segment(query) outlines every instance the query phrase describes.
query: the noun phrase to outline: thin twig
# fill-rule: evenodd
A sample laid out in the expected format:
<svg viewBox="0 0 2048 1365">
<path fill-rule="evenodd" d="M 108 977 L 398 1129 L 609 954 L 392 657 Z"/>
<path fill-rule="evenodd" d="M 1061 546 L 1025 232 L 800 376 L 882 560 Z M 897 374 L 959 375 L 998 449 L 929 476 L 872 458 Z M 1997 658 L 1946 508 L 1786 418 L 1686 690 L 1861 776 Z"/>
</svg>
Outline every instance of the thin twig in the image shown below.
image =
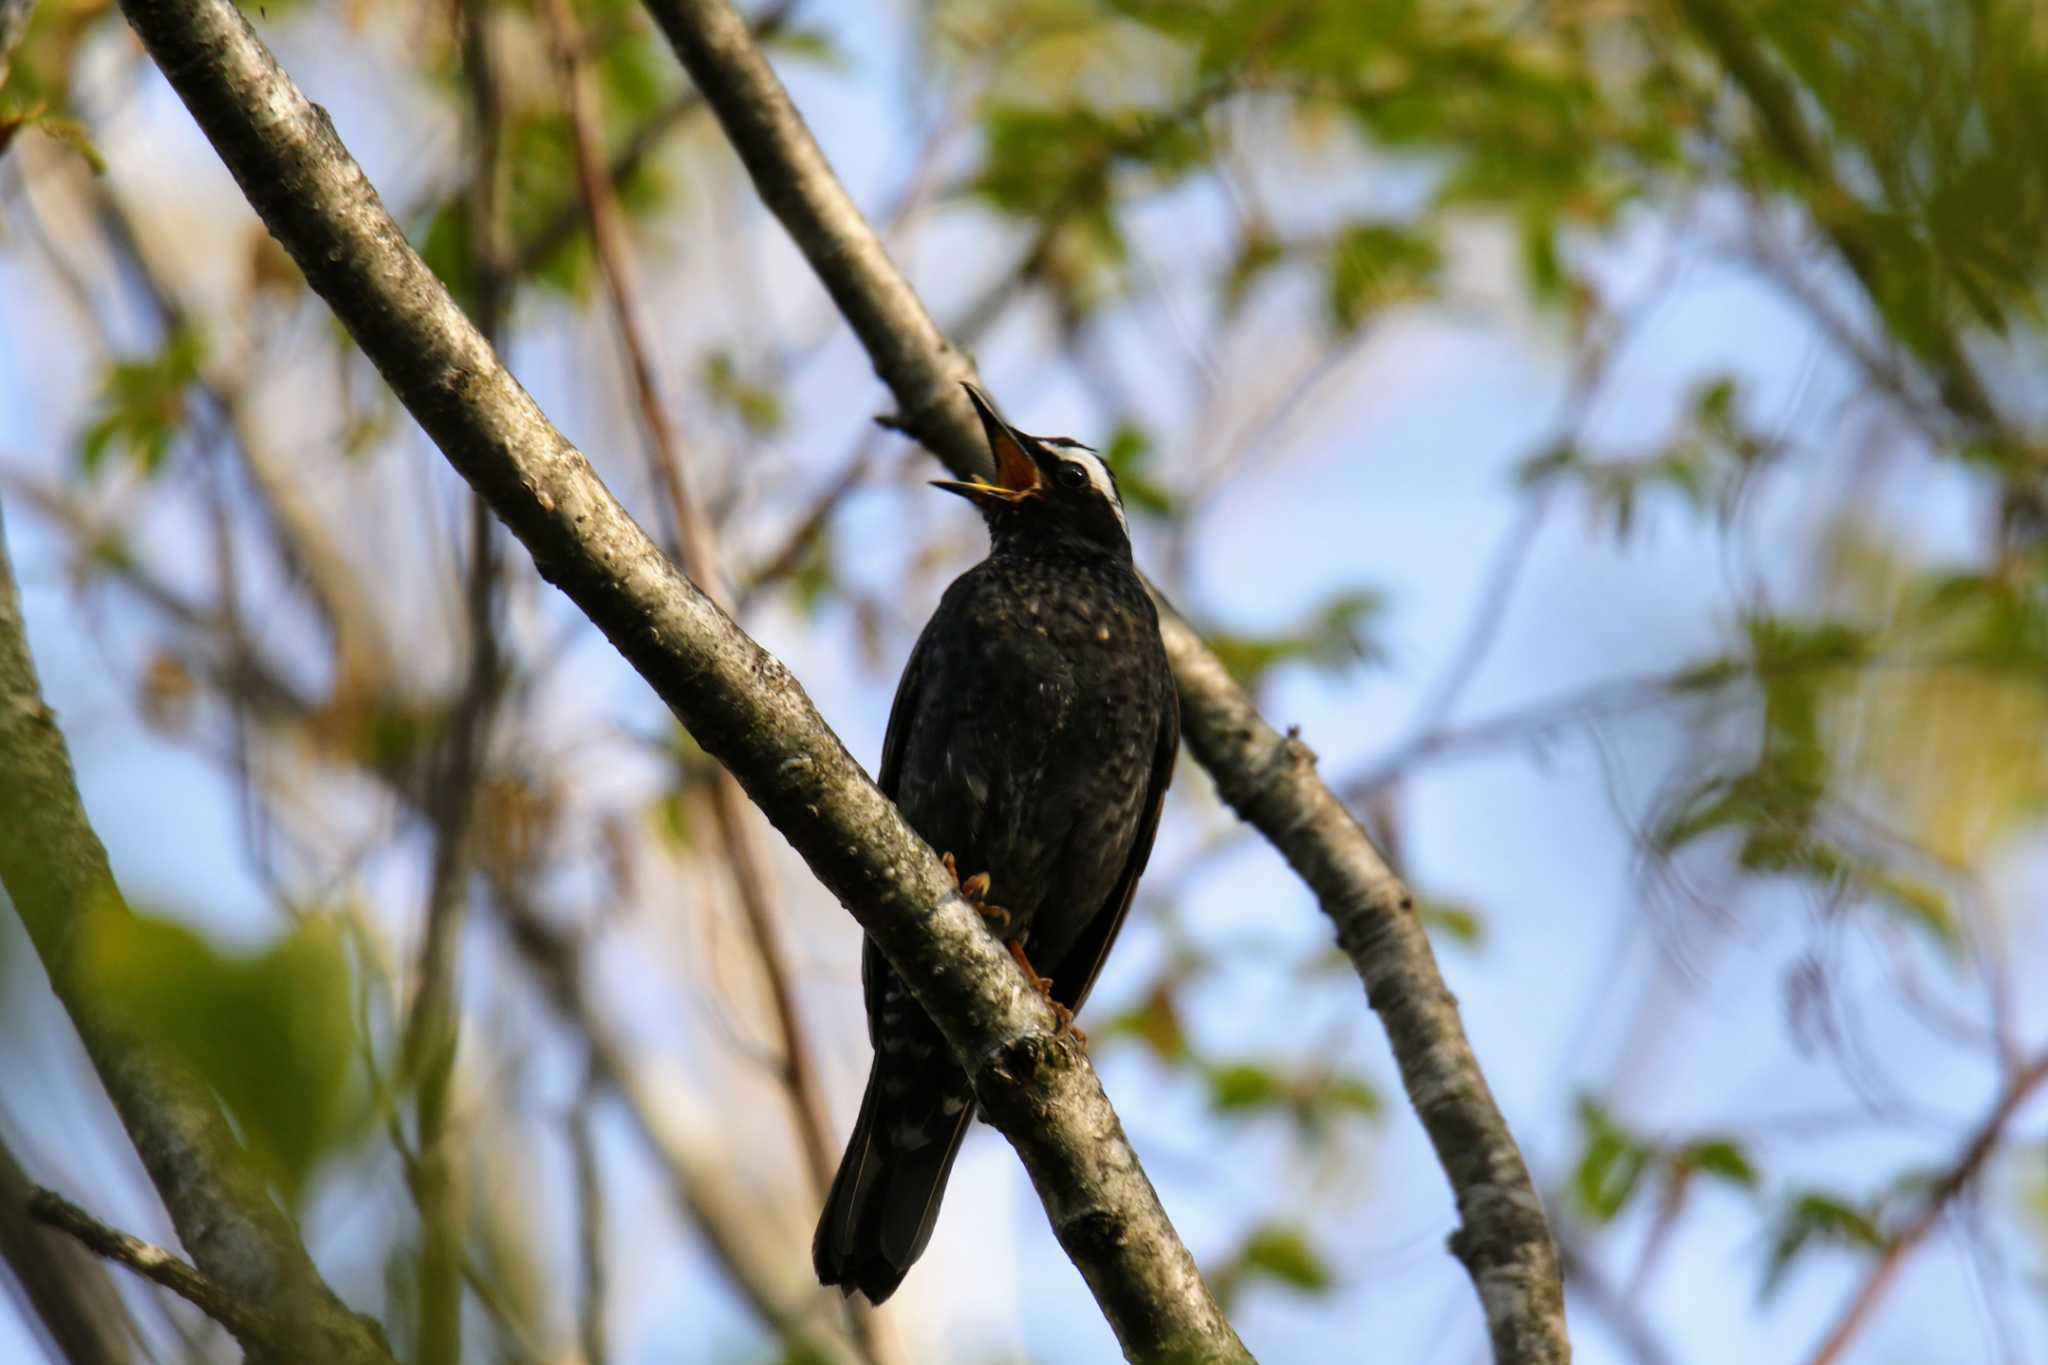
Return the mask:
<svg viewBox="0 0 2048 1365">
<path fill-rule="evenodd" d="M 647 117 L 606 162 L 605 179 L 617 192 L 645 164 L 666 138 L 705 105 L 701 93 L 691 89 L 680 94 Z M 521 278 L 531 275 L 589 220 L 587 210 L 580 191 L 578 197 L 562 205 L 551 218 L 518 246 L 513 257 L 514 274 Z M 786 25 L 794 5 L 791 0 L 779 0 L 756 19 L 753 31 L 764 41 L 776 36 Z"/>
<path fill-rule="evenodd" d="M 29 1196 L 29 1213 L 37 1221 L 63 1232 L 99 1256 L 122 1265 L 180 1296 L 226 1328 L 240 1341 L 259 1338 L 271 1327 L 262 1313 L 173 1253 L 107 1226 L 51 1190 L 38 1188 Z"/>
<path fill-rule="evenodd" d="M 866 481 L 882 446 L 880 427 L 868 426 L 843 466 L 829 478 L 801 517 L 794 523 L 776 549 L 765 556 L 759 565 L 746 574 L 737 591 L 736 610 L 743 616 L 763 592 L 797 572 L 807 556 L 815 549 L 828 523 L 845 500 Z"/>
<path fill-rule="evenodd" d="M 301 577 L 312 605 L 330 632 L 336 654 L 334 691 L 338 698 L 366 691 L 371 681 L 390 677 L 392 656 L 385 626 L 361 577 L 293 476 L 291 460 L 280 458 L 264 440 L 247 385 L 246 372 L 238 359 L 213 353 L 211 337 L 203 337 L 197 390 L 226 433 L 272 529 L 280 560 Z M 95 182 L 92 190 L 98 222 L 112 249 L 128 264 L 164 336 L 194 328 L 192 313 L 178 291 L 175 272 L 160 266 L 140 225 L 111 185 Z"/>
<path fill-rule="evenodd" d="M 461 1356 L 461 1300 L 464 1221 L 455 1138 L 448 1123 L 459 1030 L 455 980 L 485 752 L 501 676 L 495 617 L 499 575 L 495 545 L 495 521 L 482 498 L 470 494 L 470 556 L 465 597 L 469 660 L 466 680 L 451 714 L 427 797 L 428 820 L 435 837 L 417 982 L 404 1037 L 402 1070 L 414 1086 L 418 1139 L 417 1178 L 411 1183 L 421 1208 L 422 1240 L 419 1262 L 419 1359 L 422 1365 L 453 1365 Z M 474 306 L 483 333 L 495 344 L 511 286 L 500 200 L 503 103 L 491 39 L 490 10 L 481 0 L 464 0 L 457 8 L 474 143 L 473 168 L 465 203 L 466 228 L 477 264 Z"/>
<path fill-rule="evenodd" d="M 771 1270 L 771 1257 L 760 1250 L 755 1230 L 761 1225 L 750 1209 L 730 1199 L 722 1171 L 685 1139 L 676 1123 L 665 1121 L 656 1097 L 659 1088 L 602 1016 L 588 986 L 584 944 L 574 935 L 561 931 L 518 880 L 486 868 L 500 918 L 510 932 L 512 944 L 557 1013 L 586 1046 L 592 1081 L 620 1095 L 630 1118 L 667 1179 L 669 1190 L 734 1286 L 765 1325 L 785 1342 L 808 1339 L 821 1327 L 826 1296 L 816 1291 L 792 1297 Z"/>
<path fill-rule="evenodd" d="M 638 307 L 639 292 L 617 198 L 605 174 L 599 150 L 597 97 L 584 60 L 578 23 L 566 0 L 549 0 L 547 8 L 563 68 L 583 196 L 608 296 L 630 374 L 651 472 L 664 496 L 673 549 L 686 575 L 723 606 L 721 558 L 713 528 L 688 489 L 679 443 L 656 382 L 652 335 Z M 805 1161 L 816 1194 L 821 1197 L 832 1179 L 833 1163 L 816 1068 L 795 999 L 792 975 L 774 916 L 766 859 L 745 810 L 745 798 L 730 774 L 721 769 L 712 776 L 710 797 L 739 902 L 770 991 L 785 1068 L 784 1080 L 797 1123 Z"/>
<path fill-rule="evenodd" d="M 1911 1220 L 1887 1238 L 1873 1265 L 1811 1357 L 1808 1365 L 1833 1365 L 1868 1323 L 1913 1251 L 1923 1242 L 1955 1201 L 1974 1183 L 1990 1160 L 2001 1150 L 2010 1122 L 2021 1107 L 2048 1078 L 2048 1051 L 2044 1051 L 2008 1079 L 1993 1105 L 1944 1173 L 1928 1188 Z"/>
<path fill-rule="evenodd" d="M 587 1083 L 568 1126 L 578 1209 L 578 1245 L 582 1276 L 577 1328 L 585 1365 L 605 1365 L 608 1355 L 606 1331 L 608 1288 L 605 1209 L 590 1125 L 589 1113 L 595 1090 Z"/>
</svg>

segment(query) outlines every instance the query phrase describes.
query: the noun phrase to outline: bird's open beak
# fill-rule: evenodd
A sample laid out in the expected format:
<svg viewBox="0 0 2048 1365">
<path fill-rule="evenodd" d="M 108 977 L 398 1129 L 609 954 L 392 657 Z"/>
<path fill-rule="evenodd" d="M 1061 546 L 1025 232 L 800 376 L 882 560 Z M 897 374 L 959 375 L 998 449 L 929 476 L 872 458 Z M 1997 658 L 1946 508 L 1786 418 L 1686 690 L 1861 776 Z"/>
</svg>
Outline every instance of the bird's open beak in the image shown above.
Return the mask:
<svg viewBox="0 0 2048 1365">
<path fill-rule="evenodd" d="M 1038 463 L 1030 453 L 1027 441 L 1003 421 L 988 398 L 973 384 L 963 382 L 962 386 L 975 408 L 983 426 L 996 464 L 996 482 L 933 480 L 932 485 L 987 505 L 1010 505 L 1040 494 L 1042 475 Z"/>
</svg>

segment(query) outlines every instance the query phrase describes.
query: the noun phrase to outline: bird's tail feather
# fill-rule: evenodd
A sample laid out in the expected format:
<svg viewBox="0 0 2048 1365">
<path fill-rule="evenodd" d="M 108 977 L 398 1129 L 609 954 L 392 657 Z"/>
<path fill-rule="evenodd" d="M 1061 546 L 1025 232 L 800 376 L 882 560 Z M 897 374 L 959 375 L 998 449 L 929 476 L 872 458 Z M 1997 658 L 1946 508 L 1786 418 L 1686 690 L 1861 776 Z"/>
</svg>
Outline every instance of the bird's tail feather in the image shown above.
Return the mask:
<svg viewBox="0 0 2048 1365">
<path fill-rule="evenodd" d="M 872 1070 L 854 1131 L 825 1203 L 813 1244 L 814 1265 L 821 1283 L 840 1287 L 845 1295 L 860 1290 L 872 1304 L 880 1304 L 893 1293 L 930 1240 L 945 1185 L 973 1111 L 969 1104 L 914 1146 L 904 1145 L 884 1119 L 879 1066 Z"/>
</svg>

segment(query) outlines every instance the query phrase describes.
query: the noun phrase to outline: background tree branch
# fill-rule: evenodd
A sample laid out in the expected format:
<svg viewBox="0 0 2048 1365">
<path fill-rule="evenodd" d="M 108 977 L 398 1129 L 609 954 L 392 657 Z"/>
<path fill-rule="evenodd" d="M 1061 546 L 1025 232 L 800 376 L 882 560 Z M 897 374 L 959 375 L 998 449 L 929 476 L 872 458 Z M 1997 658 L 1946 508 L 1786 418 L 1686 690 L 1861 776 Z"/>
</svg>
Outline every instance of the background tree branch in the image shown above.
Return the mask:
<svg viewBox="0 0 2048 1365">
<path fill-rule="evenodd" d="M 37 1222 L 65 1234 L 91 1252 L 135 1272 L 190 1302 L 241 1340 L 260 1339 L 266 1331 L 261 1312 L 170 1252 L 101 1223 L 75 1204 L 52 1191 L 38 1188 L 29 1196 L 28 1211 Z"/>
<path fill-rule="evenodd" d="M 80 802 L 65 743 L 40 695 L 11 569 L 0 543 L 0 775 L 0 878 L 112 1102 L 198 1271 L 251 1311 L 228 1326 L 254 1360 L 387 1365 L 391 1358 L 378 1326 L 344 1306 L 321 1278 L 292 1226 L 251 1171 L 211 1096 L 133 1037 L 89 974 L 82 950 L 88 936 L 129 913 Z"/>
<path fill-rule="evenodd" d="M 1245 1354 L 1173 1232 L 1080 1048 L 1056 1034 L 1052 1017 L 933 856 L 847 753 L 780 662 L 763 652 L 667 561 L 502 365 L 406 241 L 326 120 L 281 71 L 239 11 L 220 0 L 129 0 L 124 13 L 262 218 L 450 461 L 526 544 L 540 570 L 587 613 L 882 946 L 961 1057 L 987 1117 L 1019 1150 L 1063 1244 L 1083 1273 L 1132 1359 L 1241 1359 Z"/>
</svg>

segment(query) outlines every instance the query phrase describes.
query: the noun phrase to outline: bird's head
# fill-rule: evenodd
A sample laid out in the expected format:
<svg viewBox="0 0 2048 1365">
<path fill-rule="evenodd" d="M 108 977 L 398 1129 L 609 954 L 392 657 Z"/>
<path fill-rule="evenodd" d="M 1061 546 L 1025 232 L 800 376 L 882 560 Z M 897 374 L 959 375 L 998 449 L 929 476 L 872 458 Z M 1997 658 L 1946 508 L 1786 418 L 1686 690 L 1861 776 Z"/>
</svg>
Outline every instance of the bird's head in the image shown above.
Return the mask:
<svg viewBox="0 0 2048 1365">
<path fill-rule="evenodd" d="M 988 398 L 972 384 L 962 384 L 980 417 L 995 462 L 994 482 L 935 480 L 933 485 L 967 498 L 981 508 L 995 536 L 1072 541 L 1128 557 L 1130 550 L 1128 525 L 1114 473 L 1094 451 L 1066 437 L 1035 437 L 1017 431 L 1004 422 Z"/>
</svg>

